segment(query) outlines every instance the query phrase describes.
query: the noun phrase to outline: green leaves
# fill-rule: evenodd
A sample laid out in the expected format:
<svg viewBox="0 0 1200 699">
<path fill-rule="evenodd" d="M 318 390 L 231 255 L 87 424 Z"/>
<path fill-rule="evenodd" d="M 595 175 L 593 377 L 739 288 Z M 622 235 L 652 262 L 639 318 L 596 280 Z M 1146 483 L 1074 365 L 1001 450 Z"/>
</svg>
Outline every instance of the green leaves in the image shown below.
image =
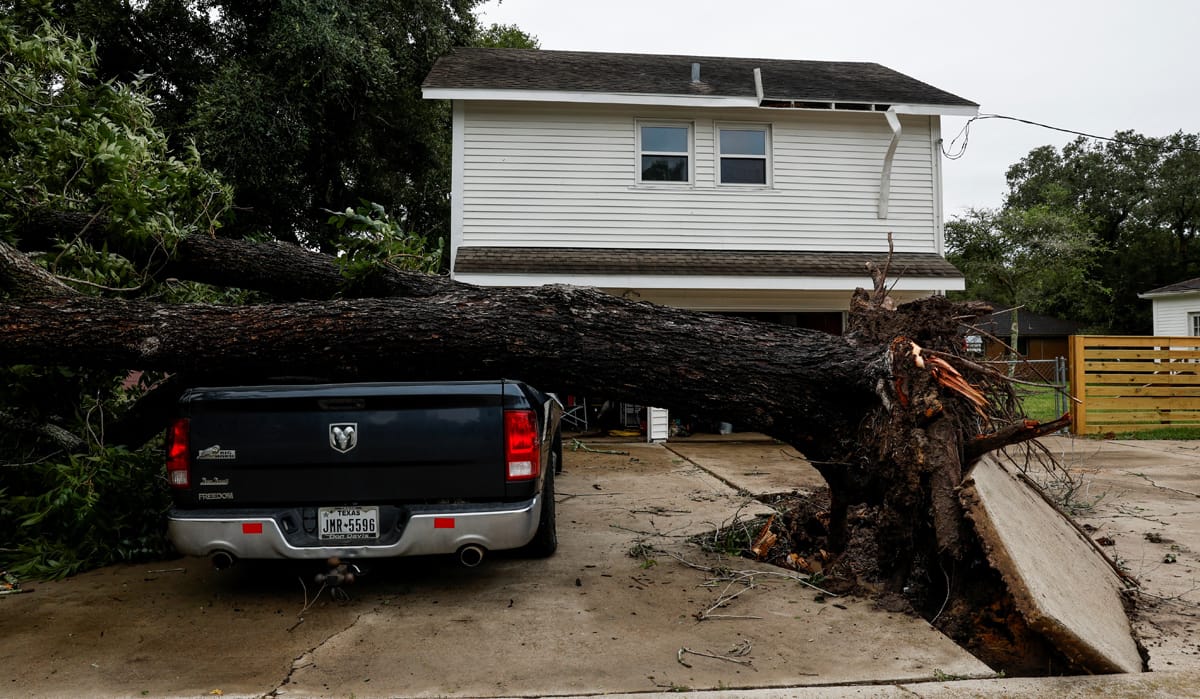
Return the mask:
<svg viewBox="0 0 1200 699">
<path fill-rule="evenodd" d="M 32 211 L 75 211 L 106 216 L 112 230 L 169 249 L 182 234 L 215 232 L 229 207 L 230 191 L 213 173 L 202 168 L 195 148 L 185 148 L 181 157 L 172 154 L 165 133 L 155 125 L 151 101 L 140 90 L 140 85 L 98 81 L 95 76 L 95 50 L 45 23 L 34 37 L 25 36 L 10 18 L 0 16 L 0 131 L 0 235 L 11 242 L 15 225 Z"/>
<path fill-rule="evenodd" d="M 326 222 L 341 234 L 334 239 L 341 254 L 335 259 L 351 289 L 369 284 L 372 276 L 384 268 L 433 273 L 438 273 L 444 256 L 442 245 L 430 251 L 423 238 L 413 233 L 404 231 L 401 224 L 390 217 L 381 205 L 365 202 L 356 209 L 349 208 L 331 215 Z"/>
<path fill-rule="evenodd" d="M 947 256 L 966 273 L 969 295 L 1011 305 L 1025 304 L 1035 311 L 1081 321 L 1097 332 L 1147 333 L 1151 331 L 1150 305 L 1137 294 L 1164 285 L 1200 276 L 1200 251 L 1197 247 L 1197 233 L 1200 229 L 1200 135 L 1180 132 L 1164 138 L 1148 138 L 1132 132 L 1118 132 L 1111 143 L 1080 138 L 1059 150 L 1049 146 L 1036 148 L 1007 171 L 1009 190 L 1003 209 L 974 211 L 946 223 Z"/>
<path fill-rule="evenodd" d="M 472 12 L 478 0 L 285 0 L 266 9 L 244 3 L 223 3 L 220 25 L 229 42 L 218 49 L 219 65 L 214 76 L 199 85 L 186 127 L 210 161 L 234 185 L 241 210 L 234 224 L 237 230 L 266 230 L 276 237 L 335 254 L 334 233 L 317 219 L 319 212 L 340 209 L 361 199 L 378 202 L 402 218 L 406 229 L 432 241 L 447 235 L 449 216 L 449 111 L 447 105 L 422 99 L 420 84 L 438 56 L 455 46 L 469 44 L 478 29 Z"/>
<path fill-rule="evenodd" d="M 157 444 L 132 452 L 122 447 L 97 447 L 86 454 L 75 454 L 25 465 L 17 479 L 39 486 L 26 489 L 37 494 L 9 496 L 0 510 L 0 548 L 10 551 L 7 568 L 22 577 L 61 578 L 92 567 L 117 562 L 161 557 L 171 551 L 165 536 L 163 516 L 169 503 L 165 481 L 161 473 L 161 445 Z"/>
</svg>

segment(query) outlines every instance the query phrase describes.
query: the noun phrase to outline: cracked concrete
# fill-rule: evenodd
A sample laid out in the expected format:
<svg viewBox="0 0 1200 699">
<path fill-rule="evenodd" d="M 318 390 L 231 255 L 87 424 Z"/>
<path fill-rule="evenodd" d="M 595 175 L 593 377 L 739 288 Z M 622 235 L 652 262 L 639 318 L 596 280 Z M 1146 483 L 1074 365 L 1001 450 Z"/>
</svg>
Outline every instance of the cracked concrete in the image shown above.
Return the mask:
<svg viewBox="0 0 1200 699">
<path fill-rule="evenodd" d="M 1152 486 L 1160 489 L 1194 497 L 1200 498 L 1200 494 L 1185 490 L 1164 486 L 1156 482 L 1151 478 L 1145 474 L 1126 471 L 1125 474 L 1135 477 L 1140 478 L 1148 483 Z"/>
<path fill-rule="evenodd" d="M 1200 443 L 1158 440 L 1102 441 L 1053 436 L 1042 440 L 1084 485 L 1073 503 L 1077 521 L 1092 528 L 1092 540 L 1103 542 L 1102 549 L 1142 585 L 1136 593 L 1140 608 L 1133 618 L 1134 630 L 1150 652 L 1149 668 L 1157 673 L 1185 668 L 1200 669 L 1200 496 Z"/>
<path fill-rule="evenodd" d="M 288 672 L 284 679 L 270 691 L 266 693 L 265 697 L 278 697 L 286 692 L 285 688 L 292 682 L 293 675 L 296 671 L 313 664 L 314 660 L 314 654 L 327 643 L 338 636 L 345 633 L 358 624 L 362 617 L 360 612 L 346 627 L 322 640 L 314 646 L 298 656 L 294 659 Z"/>
</svg>

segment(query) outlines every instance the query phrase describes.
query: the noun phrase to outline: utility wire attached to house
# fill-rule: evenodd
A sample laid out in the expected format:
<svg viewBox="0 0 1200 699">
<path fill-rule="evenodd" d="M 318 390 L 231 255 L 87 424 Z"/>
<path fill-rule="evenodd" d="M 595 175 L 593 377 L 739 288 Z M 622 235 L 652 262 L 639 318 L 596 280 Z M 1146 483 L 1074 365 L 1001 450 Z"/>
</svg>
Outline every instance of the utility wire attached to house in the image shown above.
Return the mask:
<svg viewBox="0 0 1200 699">
<path fill-rule="evenodd" d="M 959 133 L 947 144 L 943 143 L 942 148 L 943 155 L 950 160 L 960 159 L 965 153 L 969 139 L 971 126 L 976 120 L 997 119 L 1013 121 L 1042 128 L 1098 140 L 1133 146 L 1143 146 L 1150 145 L 1146 141 L 1142 141 L 1103 136 L 1066 128 L 1053 126 L 1030 120 L 999 114 L 982 114 L 971 118 L 965 123 Z M 1163 150 L 1200 153 L 1200 148 L 1194 148 L 1182 146 L 1159 145 L 1159 149 Z M 955 145 L 961 138 L 961 144 L 955 151 Z"/>
</svg>

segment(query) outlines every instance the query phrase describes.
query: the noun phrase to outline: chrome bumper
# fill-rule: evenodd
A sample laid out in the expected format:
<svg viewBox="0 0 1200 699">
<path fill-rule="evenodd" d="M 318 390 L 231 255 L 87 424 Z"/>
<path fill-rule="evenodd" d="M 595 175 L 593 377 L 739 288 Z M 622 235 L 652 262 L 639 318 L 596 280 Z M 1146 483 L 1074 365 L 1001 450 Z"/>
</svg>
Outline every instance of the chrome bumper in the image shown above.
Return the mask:
<svg viewBox="0 0 1200 699">
<path fill-rule="evenodd" d="M 530 542 L 536 532 L 541 512 L 541 495 L 527 501 L 499 506 L 412 506 L 399 534 L 390 543 L 352 544 L 341 543 L 297 545 L 298 535 L 284 532 L 280 524 L 284 511 L 248 509 L 208 512 L 171 509 L 168 518 L 168 529 L 171 540 L 180 552 L 188 555 L 207 556 L 220 552 L 247 559 L 319 559 L 332 557 L 353 558 L 374 558 L 455 553 L 464 545 L 475 544 L 491 551 L 518 548 Z"/>
</svg>

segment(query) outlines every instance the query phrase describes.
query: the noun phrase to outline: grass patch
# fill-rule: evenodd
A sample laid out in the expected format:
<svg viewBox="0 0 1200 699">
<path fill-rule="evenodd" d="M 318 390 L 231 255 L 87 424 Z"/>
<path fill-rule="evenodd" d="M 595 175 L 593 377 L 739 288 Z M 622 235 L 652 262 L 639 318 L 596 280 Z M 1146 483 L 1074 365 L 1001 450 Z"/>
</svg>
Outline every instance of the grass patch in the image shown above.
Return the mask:
<svg viewBox="0 0 1200 699">
<path fill-rule="evenodd" d="M 1026 417 L 1041 422 L 1049 422 L 1061 417 L 1061 413 L 1056 407 L 1056 390 L 1051 386 L 1040 386 L 1018 385 L 1016 389 L 1021 401 L 1023 411 Z"/>
<path fill-rule="evenodd" d="M 1102 439 L 1145 440 L 1200 440 L 1200 426 L 1147 426 L 1146 430 L 1107 433 L 1088 435 L 1093 438 Z"/>
</svg>

